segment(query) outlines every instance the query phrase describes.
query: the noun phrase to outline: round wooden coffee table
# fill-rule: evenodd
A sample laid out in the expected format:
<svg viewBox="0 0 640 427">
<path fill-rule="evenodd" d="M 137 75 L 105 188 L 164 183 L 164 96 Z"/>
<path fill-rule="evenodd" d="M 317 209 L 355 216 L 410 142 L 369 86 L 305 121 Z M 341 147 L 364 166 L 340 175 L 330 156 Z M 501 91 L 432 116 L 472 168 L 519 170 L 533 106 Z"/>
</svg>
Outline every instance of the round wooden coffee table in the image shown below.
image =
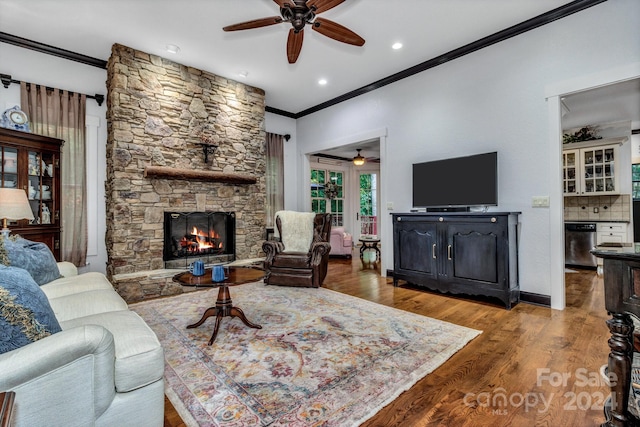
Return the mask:
<svg viewBox="0 0 640 427">
<path fill-rule="evenodd" d="M 207 287 L 219 287 L 218 295 L 215 305 L 206 309 L 201 319 L 197 322 L 186 327 L 189 328 L 195 328 L 203 324 L 208 317 L 216 316 L 216 320 L 213 333 L 207 345 L 212 345 L 218 333 L 221 321 L 223 317 L 238 317 L 248 327 L 260 329 L 263 327 L 249 321 L 241 309 L 232 305 L 232 300 L 230 296 L 229 287 L 257 281 L 265 277 L 265 271 L 261 269 L 253 267 L 228 267 L 228 275 L 223 282 L 214 282 L 212 279 L 212 269 L 206 269 L 204 276 L 195 276 L 189 272 L 180 273 L 173 277 L 174 281 L 186 286 Z"/>
</svg>

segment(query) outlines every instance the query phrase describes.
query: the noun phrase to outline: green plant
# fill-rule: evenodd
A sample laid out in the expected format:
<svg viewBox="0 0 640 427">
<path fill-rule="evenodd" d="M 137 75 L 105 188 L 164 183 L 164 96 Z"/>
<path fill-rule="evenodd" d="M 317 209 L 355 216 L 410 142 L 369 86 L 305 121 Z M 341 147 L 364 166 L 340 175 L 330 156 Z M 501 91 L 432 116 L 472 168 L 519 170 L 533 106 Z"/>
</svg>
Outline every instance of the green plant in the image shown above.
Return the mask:
<svg viewBox="0 0 640 427">
<path fill-rule="evenodd" d="M 597 135 L 597 131 L 594 127 L 588 126 L 584 126 L 577 131 L 572 134 L 565 133 L 563 136 L 563 144 L 577 142 L 593 140 L 602 139 L 602 137 Z"/>
</svg>

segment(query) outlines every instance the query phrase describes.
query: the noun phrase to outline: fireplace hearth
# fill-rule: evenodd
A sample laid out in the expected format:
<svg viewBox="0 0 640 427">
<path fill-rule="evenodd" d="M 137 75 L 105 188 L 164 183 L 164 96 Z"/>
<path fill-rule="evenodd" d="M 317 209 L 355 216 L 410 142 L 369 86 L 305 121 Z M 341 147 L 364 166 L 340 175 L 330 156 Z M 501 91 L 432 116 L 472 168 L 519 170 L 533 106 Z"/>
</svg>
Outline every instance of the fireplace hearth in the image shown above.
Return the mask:
<svg viewBox="0 0 640 427">
<path fill-rule="evenodd" d="M 231 261 L 235 260 L 235 213 L 231 212 L 164 212 L 164 238 L 163 259 L 165 263 L 165 268 L 182 268 L 186 267 L 195 260 L 201 260 L 208 264 Z"/>
</svg>

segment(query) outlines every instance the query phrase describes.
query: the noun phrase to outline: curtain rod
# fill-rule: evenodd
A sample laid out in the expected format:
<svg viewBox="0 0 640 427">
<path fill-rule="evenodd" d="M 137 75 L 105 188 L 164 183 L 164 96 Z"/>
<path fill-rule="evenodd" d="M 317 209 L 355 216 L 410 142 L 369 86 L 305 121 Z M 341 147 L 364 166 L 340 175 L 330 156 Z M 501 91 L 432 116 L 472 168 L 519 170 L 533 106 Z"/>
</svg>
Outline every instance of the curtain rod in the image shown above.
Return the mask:
<svg viewBox="0 0 640 427">
<path fill-rule="evenodd" d="M 5 74 L 0 74 L 0 80 L 2 84 L 7 89 L 11 83 L 19 84 L 23 82 L 16 80 L 11 78 L 11 75 Z M 95 99 L 100 107 L 104 101 L 105 96 L 101 94 L 96 94 L 94 95 L 85 95 L 86 97 L 91 99 Z M 44 87 L 48 90 L 54 90 L 54 88 L 48 87 Z M 31 83 L 26 82 L 29 86 Z M 68 91 L 72 93 L 74 92 Z"/>
</svg>

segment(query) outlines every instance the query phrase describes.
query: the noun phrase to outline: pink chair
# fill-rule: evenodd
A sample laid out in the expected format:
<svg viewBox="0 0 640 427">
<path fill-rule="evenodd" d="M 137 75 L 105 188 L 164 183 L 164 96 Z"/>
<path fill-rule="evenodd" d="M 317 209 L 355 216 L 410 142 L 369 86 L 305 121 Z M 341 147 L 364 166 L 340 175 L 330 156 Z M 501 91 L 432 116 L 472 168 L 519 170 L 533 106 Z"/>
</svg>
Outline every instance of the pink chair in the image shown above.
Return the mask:
<svg viewBox="0 0 640 427">
<path fill-rule="evenodd" d="M 344 256 L 350 258 L 352 255 L 352 235 L 346 232 L 343 227 L 336 227 L 331 229 L 330 239 L 330 243 L 331 247 L 330 256 Z"/>
</svg>

